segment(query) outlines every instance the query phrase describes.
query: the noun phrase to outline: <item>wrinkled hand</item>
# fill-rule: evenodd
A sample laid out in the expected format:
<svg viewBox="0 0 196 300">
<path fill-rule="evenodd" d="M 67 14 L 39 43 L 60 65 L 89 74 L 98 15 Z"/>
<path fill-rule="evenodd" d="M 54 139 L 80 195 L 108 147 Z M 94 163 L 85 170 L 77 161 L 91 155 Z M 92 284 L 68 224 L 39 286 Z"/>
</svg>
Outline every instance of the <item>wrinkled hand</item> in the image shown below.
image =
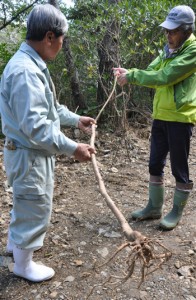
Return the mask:
<svg viewBox="0 0 196 300">
<path fill-rule="evenodd" d="M 93 118 L 89 117 L 81 116 L 78 123 L 78 128 L 84 132 L 87 133 L 91 133 L 91 125 L 94 124 L 95 124 L 95 120 Z"/>
<path fill-rule="evenodd" d="M 121 86 L 123 86 L 128 83 L 126 76 L 126 75 L 128 72 L 128 70 L 123 68 L 113 68 L 114 77 L 115 75 L 117 78 L 117 83 Z"/>
<path fill-rule="evenodd" d="M 92 160 L 91 159 L 91 154 L 95 153 L 95 149 L 89 145 L 87 144 L 79 143 L 73 155 L 74 155 L 74 158 L 80 162 L 84 162 Z"/>
</svg>

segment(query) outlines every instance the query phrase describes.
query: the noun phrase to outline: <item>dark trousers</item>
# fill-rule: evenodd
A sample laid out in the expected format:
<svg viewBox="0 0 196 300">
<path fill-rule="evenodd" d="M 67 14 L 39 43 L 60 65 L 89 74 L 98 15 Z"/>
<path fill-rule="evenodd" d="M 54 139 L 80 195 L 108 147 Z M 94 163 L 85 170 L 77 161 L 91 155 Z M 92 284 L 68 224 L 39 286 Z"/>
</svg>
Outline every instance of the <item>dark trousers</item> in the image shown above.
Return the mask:
<svg viewBox="0 0 196 300">
<path fill-rule="evenodd" d="M 164 176 L 164 168 L 166 163 L 166 159 L 168 152 L 170 155 L 170 160 L 172 173 L 176 180 L 176 182 L 185 183 L 190 183 L 189 172 L 188 159 L 190 148 L 190 142 L 192 134 L 193 128 L 193 124 L 175 122 L 171 122 L 158 120 L 154 120 L 153 123 L 151 133 L 151 145 L 150 152 L 149 171 L 150 175 L 159 176 Z"/>
</svg>

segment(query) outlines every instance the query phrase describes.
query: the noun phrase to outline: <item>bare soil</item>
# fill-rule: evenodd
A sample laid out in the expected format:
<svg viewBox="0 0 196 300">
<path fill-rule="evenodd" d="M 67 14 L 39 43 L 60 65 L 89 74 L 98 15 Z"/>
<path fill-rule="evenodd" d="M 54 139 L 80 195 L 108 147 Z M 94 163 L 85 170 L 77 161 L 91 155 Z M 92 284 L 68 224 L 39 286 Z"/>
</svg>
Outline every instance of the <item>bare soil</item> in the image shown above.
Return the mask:
<svg viewBox="0 0 196 300">
<path fill-rule="evenodd" d="M 17 277 L 11 271 L 13 260 L 12 256 L 6 253 L 7 232 L 9 221 L 9 214 L 12 204 L 12 193 L 6 185 L 6 177 L 3 166 L 3 140 L 1 140 L 0 165 L 0 192 L 1 196 L 0 205 L 0 299 L 5 300 L 65 299 L 74 300 L 149 300 L 153 299 L 166 300 L 196 300 L 196 292 L 195 260 L 196 256 L 196 220 L 195 216 L 196 206 L 196 189 L 193 189 L 182 219 L 177 227 L 171 231 L 161 231 L 158 226 L 159 220 L 153 220 L 137 222 L 130 219 L 130 212 L 145 205 L 148 197 L 148 166 L 149 144 L 149 130 L 137 130 L 131 128 L 125 133 L 99 133 L 96 139 L 97 152 L 96 156 L 108 193 L 130 224 L 133 229 L 139 231 L 147 237 L 160 239 L 163 244 L 172 251 L 172 257 L 161 268 L 149 275 L 138 290 L 141 274 L 138 265 L 133 276 L 124 283 L 112 284 L 108 279 L 111 275 L 123 277 L 126 271 L 126 262 L 130 251 L 124 250 L 109 263 L 97 269 L 96 267 L 107 261 L 125 241 L 124 237 L 118 222 L 101 195 L 96 181 L 91 162 L 82 164 L 62 155 L 57 157 L 53 210 L 51 225 L 47 233 L 43 248 L 34 253 L 34 260 L 39 261 L 55 269 L 55 277 L 45 283 L 33 283 Z M 164 211 L 164 216 L 171 208 L 175 183 L 172 177 L 168 158 L 168 163 L 165 169 L 165 183 L 166 189 Z M 190 178 L 195 181 L 196 169 L 196 132 L 194 132 L 190 157 Z M 80 135 L 78 140 L 85 141 L 86 137 Z M 118 282 L 116 278 L 111 282 Z"/>
</svg>

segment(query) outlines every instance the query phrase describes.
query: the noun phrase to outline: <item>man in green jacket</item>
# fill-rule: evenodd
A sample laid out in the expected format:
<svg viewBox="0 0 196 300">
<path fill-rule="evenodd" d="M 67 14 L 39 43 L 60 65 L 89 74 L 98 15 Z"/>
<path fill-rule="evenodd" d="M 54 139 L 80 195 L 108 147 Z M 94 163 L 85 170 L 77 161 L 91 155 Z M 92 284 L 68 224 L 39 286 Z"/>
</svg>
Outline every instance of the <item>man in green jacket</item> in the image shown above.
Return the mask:
<svg viewBox="0 0 196 300">
<path fill-rule="evenodd" d="M 170 153 L 171 170 L 176 182 L 172 210 L 163 218 L 159 224 L 161 228 L 168 230 L 175 228 L 181 218 L 182 214 L 190 193 L 193 187 L 193 183 L 189 177 L 189 173 L 188 158 L 193 127 L 196 122 L 196 39 L 193 33 L 195 28 L 195 15 L 193 11 L 189 6 L 184 5 L 180 5 L 172 8 L 165 20 L 160 26 L 163 28 L 167 40 L 167 44 L 161 54 L 150 64 L 146 70 L 141 70 L 134 68 L 128 70 L 123 68 L 114 68 L 114 74 L 117 78 L 118 83 L 122 86 L 129 83 L 156 89 L 153 105 L 153 121 L 151 133 L 151 146 L 149 164 L 149 200 L 147 206 L 141 210 L 137 210 L 132 213 L 132 218 L 140 220 L 161 218 L 164 199 L 164 169 L 166 162 L 166 156 Z"/>
</svg>

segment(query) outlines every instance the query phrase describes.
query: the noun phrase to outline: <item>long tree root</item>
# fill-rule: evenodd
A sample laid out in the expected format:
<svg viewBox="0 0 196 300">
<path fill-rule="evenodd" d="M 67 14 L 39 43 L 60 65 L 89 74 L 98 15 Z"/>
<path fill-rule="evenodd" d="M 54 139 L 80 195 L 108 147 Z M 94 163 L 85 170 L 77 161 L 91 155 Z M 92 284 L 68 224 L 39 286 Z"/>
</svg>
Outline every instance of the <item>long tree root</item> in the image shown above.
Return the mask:
<svg viewBox="0 0 196 300">
<path fill-rule="evenodd" d="M 100 192 L 105 200 L 107 205 L 116 217 L 120 224 L 123 232 L 127 241 L 121 245 L 108 261 L 101 265 L 95 268 L 99 269 L 105 265 L 109 264 L 111 261 L 125 249 L 128 256 L 126 262 L 126 274 L 120 278 L 111 274 L 104 283 L 93 286 L 89 294 L 86 299 L 88 299 L 92 294 L 94 289 L 99 286 L 111 285 L 115 285 L 126 282 L 130 278 L 133 276 L 135 270 L 138 270 L 138 263 L 140 268 L 140 279 L 138 287 L 142 284 L 147 276 L 152 273 L 161 268 L 162 265 L 171 257 L 172 253 L 157 239 L 152 239 L 148 238 L 143 235 L 138 231 L 133 231 L 125 218 L 108 194 L 103 180 L 98 167 L 95 154 L 92 154 L 92 159 L 93 169 L 99 185 Z M 90 144 L 93 148 L 95 144 L 96 129 L 96 125 L 92 123 L 92 132 Z M 113 89 L 108 98 L 105 104 L 96 119 L 96 123 L 104 108 L 110 100 L 115 89 L 116 83 L 116 78 L 115 80 Z M 115 281 L 111 282 L 113 278 Z"/>
<path fill-rule="evenodd" d="M 140 286 L 147 276 L 158 269 L 171 257 L 172 253 L 157 239 L 152 239 L 148 238 L 143 235 L 138 231 L 133 231 L 125 218 L 108 194 L 103 180 L 98 167 L 95 154 L 92 154 L 92 161 L 94 172 L 98 182 L 100 191 L 105 200 L 107 205 L 111 210 L 116 217 L 120 224 L 127 241 L 126 243 L 120 246 L 114 254 L 104 265 L 109 263 L 112 259 L 124 249 L 129 248 L 130 252 L 127 261 L 127 269 L 125 277 L 117 278 L 123 282 L 124 282 L 130 278 L 133 274 L 138 261 L 140 265 L 141 278 L 139 285 Z M 92 124 L 91 146 L 94 146 L 95 139 L 96 133 L 96 125 Z M 114 276 L 111 276 L 107 283 L 109 283 Z"/>
</svg>

